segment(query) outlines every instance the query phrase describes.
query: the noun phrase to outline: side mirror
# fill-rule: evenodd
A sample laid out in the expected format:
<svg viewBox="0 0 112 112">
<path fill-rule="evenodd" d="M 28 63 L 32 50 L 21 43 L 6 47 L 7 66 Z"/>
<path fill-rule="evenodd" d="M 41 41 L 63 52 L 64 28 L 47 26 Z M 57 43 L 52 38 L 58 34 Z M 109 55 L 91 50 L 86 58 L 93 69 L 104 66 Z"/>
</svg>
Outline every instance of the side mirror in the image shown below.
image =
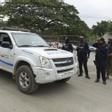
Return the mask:
<svg viewBox="0 0 112 112">
<path fill-rule="evenodd" d="M 12 44 L 11 46 L 10 42 L 6 41 L 8 42 L 3 41 L 1 44 L 2 47 L 12 49 Z"/>
</svg>

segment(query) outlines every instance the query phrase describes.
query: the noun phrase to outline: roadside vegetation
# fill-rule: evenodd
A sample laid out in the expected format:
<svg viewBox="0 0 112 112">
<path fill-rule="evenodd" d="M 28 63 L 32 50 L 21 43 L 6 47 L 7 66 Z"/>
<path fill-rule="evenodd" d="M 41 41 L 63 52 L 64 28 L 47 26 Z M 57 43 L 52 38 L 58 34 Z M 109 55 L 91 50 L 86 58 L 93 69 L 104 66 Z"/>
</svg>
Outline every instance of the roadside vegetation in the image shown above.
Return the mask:
<svg viewBox="0 0 112 112">
<path fill-rule="evenodd" d="M 78 10 L 73 6 L 65 3 L 61 0 L 16 0 L 12 0 L 12 2 L 9 2 L 4 5 L 0 6 L 0 16 L 1 14 L 0 25 L 1 27 L 6 26 L 10 27 L 14 27 L 14 26 L 22 28 L 29 29 L 34 32 L 36 32 L 43 35 L 74 35 L 74 39 L 77 36 L 83 35 L 84 36 L 91 42 L 97 38 L 103 36 L 106 32 L 112 33 L 112 21 L 102 21 L 96 25 L 95 25 L 91 28 L 88 27 L 86 23 L 82 20 L 81 19 L 78 14 L 79 14 Z M 2 21 L 3 16 L 8 16 L 8 21 Z"/>
<path fill-rule="evenodd" d="M 8 3 L 7 2 L 4 6 L 0 7 L 0 14 L 6 16 L 6 14 L 9 18 L 8 22 L 4 23 L 1 20 L 1 26 L 5 25 L 6 26 L 16 26 L 21 27 L 32 30 L 32 31 L 37 32 L 41 34 L 48 35 L 83 35 L 87 37 L 90 35 L 90 30 L 85 22 L 83 20 L 82 21 L 78 15 L 79 13 L 75 7 L 71 5 L 69 5 L 63 2 L 59 2 L 58 0 L 16 0 L 12 0 L 12 2 Z"/>
<path fill-rule="evenodd" d="M 100 37 L 104 35 L 105 33 L 109 33 L 112 34 L 112 21 L 100 21 L 102 22 L 98 22 L 97 25 L 93 25 L 92 30 L 94 35 L 95 34 L 96 36 L 100 36 Z"/>
</svg>

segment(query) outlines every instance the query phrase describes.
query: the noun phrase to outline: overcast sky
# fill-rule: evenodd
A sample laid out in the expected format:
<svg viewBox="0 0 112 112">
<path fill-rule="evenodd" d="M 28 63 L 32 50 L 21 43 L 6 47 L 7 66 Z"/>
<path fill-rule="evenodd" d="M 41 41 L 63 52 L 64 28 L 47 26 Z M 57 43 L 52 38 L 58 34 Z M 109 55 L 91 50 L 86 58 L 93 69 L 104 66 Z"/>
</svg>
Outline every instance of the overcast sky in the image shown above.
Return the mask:
<svg viewBox="0 0 112 112">
<path fill-rule="evenodd" d="M 0 2 L 3 2 L 5 0 L 0 0 Z"/>
<path fill-rule="evenodd" d="M 84 20 L 88 25 L 89 26 L 91 27 L 93 24 L 97 24 L 95 23 L 102 20 L 111 20 L 112 18 L 112 0 L 66 0 L 64 1 L 70 4 L 75 6 L 79 12 L 80 13 L 79 15 L 83 21 Z"/>
</svg>

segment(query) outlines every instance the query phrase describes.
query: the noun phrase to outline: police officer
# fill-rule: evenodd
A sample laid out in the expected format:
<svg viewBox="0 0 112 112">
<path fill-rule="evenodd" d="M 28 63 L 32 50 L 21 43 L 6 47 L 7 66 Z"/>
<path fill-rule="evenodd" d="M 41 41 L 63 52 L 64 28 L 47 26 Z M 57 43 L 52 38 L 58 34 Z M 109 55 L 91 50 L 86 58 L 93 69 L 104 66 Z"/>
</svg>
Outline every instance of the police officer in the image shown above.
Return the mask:
<svg viewBox="0 0 112 112">
<path fill-rule="evenodd" d="M 104 39 L 102 38 L 98 40 L 97 45 L 96 43 L 94 47 L 96 47 L 97 48 L 95 58 L 95 62 L 97 74 L 97 77 L 95 82 L 98 83 L 100 79 L 100 75 L 102 75 L 103 84 L 106 84 L 106 75 L 105 77 L 106 73 L 106 69 L 107 57 L 107 47 Z"/>
<path fill-rule="evenodd" d="M 62 48 L 64 50 L 71 52 L 73 52 L 73 47 L 69 40 L 70 39 L 66 37 L 65 40 L 65 42 Z"/>
<path fill-rule="evenodd" d="M 112 74 L 112 41 L 111 37 L 108 41 L 108 45 L 107 49 L 108 47 L 108 52 L 107 65 L 107 79 L 109 79 L 109 75 Z"/>
<path fill-rule="evenodd" d="M 83 76 L 83 71 L 82 67 L 84 66 L 85 72 L 86 77 L 85 75 L 85 77 L 89 79 L 90 79 L 89 75 L 88 74 L 88 69 L 87 64 L 90 53 L 89 47 L 87 41 L 86 43 L 83 36 L 80 36 L 80 39 L 79 44 L 77 48 L 77 54 L 79 66 L 79 75 L 77 76 L 81 77 L 79 76 Z"/>
</svg>

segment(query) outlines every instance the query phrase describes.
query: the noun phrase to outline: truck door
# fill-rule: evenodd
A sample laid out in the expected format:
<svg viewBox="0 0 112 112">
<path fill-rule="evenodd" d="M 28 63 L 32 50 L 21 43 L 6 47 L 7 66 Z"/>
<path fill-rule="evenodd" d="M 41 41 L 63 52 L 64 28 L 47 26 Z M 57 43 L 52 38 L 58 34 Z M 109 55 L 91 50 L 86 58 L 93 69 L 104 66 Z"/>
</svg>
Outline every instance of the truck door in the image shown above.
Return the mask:
<svg viewBox="0 0 112 112">
<path fill-rule="evenodd" d="M 9 35 L 5 33 L 0 33 L 0 44 L 1 42 L 0 51 L 0 65 L 1 69 L 11 72 L 12 72 L 13 68 L 13 53 L 14 55 L 13 49 L 13 45 Z"/>
</svg>

